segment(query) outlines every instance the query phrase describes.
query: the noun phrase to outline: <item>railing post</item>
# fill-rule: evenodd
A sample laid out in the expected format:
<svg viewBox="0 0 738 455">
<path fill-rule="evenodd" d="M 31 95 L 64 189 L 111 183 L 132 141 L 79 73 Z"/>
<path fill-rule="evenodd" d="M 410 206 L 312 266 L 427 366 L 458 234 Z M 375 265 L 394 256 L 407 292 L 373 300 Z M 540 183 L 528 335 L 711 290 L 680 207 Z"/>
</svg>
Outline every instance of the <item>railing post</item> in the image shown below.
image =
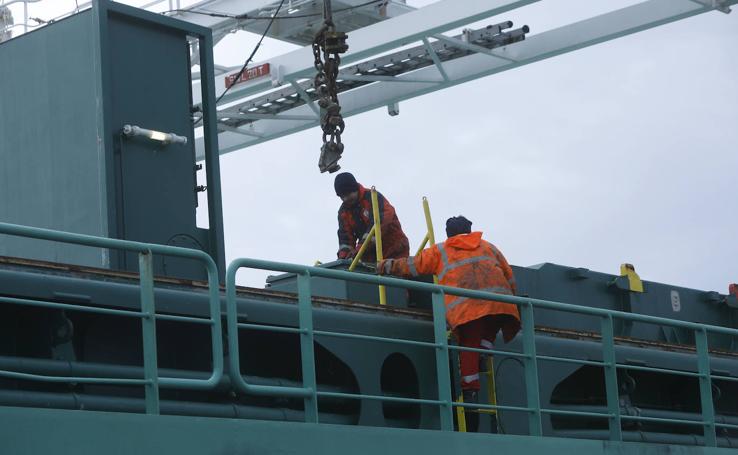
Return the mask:
<svg viewBox="0 0 738 455">
<path fill-rule="evenodd" d="M 318 423 L 317 386 L 315 371 L 315 363 L 313 341 L 312 301 L 311 297 L 310 276 L 308 272 L 297 274 L 299 321 L 302 373 L 303 381 L 303 386 L 312 393 L 304 399 L 304 403 L 305 421 L 309 423 Z"/>
<path fill-rule="evenodd" d="M 153 269 L 152 252 L 139 253 L 140 290 L 141 294 L 141 310 L 144 314 L 142 321 L 143 355 L 144 377 L 147 382 L 145 389 L 145 400 L 146 414 L 159 414 L 159 400 L 157 354 L 156 325 L 154 294 Z"/>
<path fill-rule="evenodd" d="M 440 290 L 432 293 L 433 318 L 434 334 L 434 340 L 437 345 L 435 349 L 436 356 L 436 372 L 438 387 L 438 400 L 442 402 L 439 409 L 440 415 L 440 426 L 442 431 L 453 431 L 452 399 L 451 390 L 448 349 L 446 328 L 445 305 L 444 293 Z"/>
<path fill-rule="evenodd" d="M 698 365 L 700 392 L 700 396 L 705 443 L 708 446 L 716 447 L 717 443 L 715 428 L 715 417 L 712 393 L 712 386 L 708 342 L 705 329 L 695 330 L 695 337 Z"/>
<path fill-rule="evenodd" d="M 529 414 L 529 434 L 535 436 L 542 436 L 542 429 L 537 366 L 535 339 L 535 329 L 532 303 L 528 301 L 520 306 L 520 312 L 522 321 L 523 337 L 524 368 L 527 400 L 527 407 L 530 408 Z"/>
<path fill-rule="evenodd" d="M 601 318 L 601 329 L 603 352 L 604 376 L 605 380 L 606 396 L 609 418 L 610 440 L 617 441 L 622 441 L 621 419 L 617 375 L 616 359 L 614 347 L 614 332 L 612 316 L 608 315 Z"/>
</svg>

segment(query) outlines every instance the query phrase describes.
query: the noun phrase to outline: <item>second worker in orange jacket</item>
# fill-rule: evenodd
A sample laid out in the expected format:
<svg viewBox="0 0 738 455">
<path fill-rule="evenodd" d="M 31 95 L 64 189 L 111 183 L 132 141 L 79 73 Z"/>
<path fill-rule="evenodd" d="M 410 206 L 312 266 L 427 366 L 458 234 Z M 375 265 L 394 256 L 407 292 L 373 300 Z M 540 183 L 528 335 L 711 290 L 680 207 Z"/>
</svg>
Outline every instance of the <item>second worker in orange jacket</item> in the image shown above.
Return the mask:
<svg viewBox="0 0 738 455">
<path fill-rule="evenodd" d="M 382 261 L 378 266 L 379 273 L 403 276 L 417 276 L 421 274 L 437 275 L 439 284 L 500 294 L 515 295 L 516 285 L 512 270 L 502 253 L 492 244 L 482 239 L 482 232 L 471 232 L 471 222 L 462 216 L 447 219 L 446 229 L 448 240 L 424 250 L 416 256 L 403 259 L 390 259 Z M 502 302 L 446 295 L 445 299 L 447 324 L 456 332 L 460 346 L 490 350 L 497 334 L 501 329 L 505 342 L 509 342 L 520 329 L 520 316 L 516 305 Z M 466 402 L 476 400 L 476 393 L 479 389 L 479 353 L 462 351 L 460 355 L 462 386 Z"/>
</svg>

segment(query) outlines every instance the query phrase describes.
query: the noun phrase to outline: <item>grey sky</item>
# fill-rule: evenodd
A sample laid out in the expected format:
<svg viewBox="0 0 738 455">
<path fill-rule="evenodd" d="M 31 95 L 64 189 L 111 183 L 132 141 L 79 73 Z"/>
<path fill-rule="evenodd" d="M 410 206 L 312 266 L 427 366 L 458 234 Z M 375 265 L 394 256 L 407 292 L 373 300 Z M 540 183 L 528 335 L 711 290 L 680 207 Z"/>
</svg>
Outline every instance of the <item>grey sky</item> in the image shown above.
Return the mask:
<svg viewBox="0 0 738 455">
<path fill-rule="evenodd" d="M 446 217 L 463 214 L 504 252 L 511 264 L 524 265 L 551 262 L 617 274 L 619 263 L 632 262 L 643 279 L 726 293 L 728 283 L 738 281 L 738 61 L 738 12 L 728 15 L 712 12 L 401 103 L 397 118 L 379 110 L 348 118 L 342 170 L 353 172 L 365 186 L 375 185 L 395 206 L 414 251 L 425 233 L 421 197 L 428 196 L 438 239 L 442 239 Z M 307 264 L 335 259 L 337 199 L 333 191 L 333 175 L 318 174 L 319 131 L 314 129 L 223 156 L 221 162 L 223 184 L 227 258 L 252 257 Z M 532 34 L 637 1 L 568 0 L 543 2 L 481 23 L 489 24 L 508 19 L 530 26 Z M 257 37 L 244 32 L 231 36 L 215 49 L 218 63 L 239 65 L 251 50 Z M 294 47 L 267 40 L 255 59 L 260 62 Z M 251 286 L 263 286 L 263 272 L 244 272 L 240 281 Z M 432 2 L 407 1 L 415 6 Z"/>
<path fill-rule="evenodd" d="M 390 117 L 382 110 L 348 118 L 342 169 L 353 172 L 364 185 L 375 185 L 394 204 L 414 250 L 425 233 L 420 197 L 428 195 L 438 238 L 442 237 L 446 217 L 463 213 L 515 263 L 521 265 L 551 262 L 617 273 L 620 262 L 633 262 L 642 278 L 725 293 L 729 282 L 738 281 L 738 206 L 734 173 L 738 166 L 738 62 L 733 58 L 738 40 L 738 17 L 713 12 L 401 103 L 399 117 Z M 336 248 L 336 212 L 339 202 L 332 190 L 332 176 L 317 174 L 319 131 L 311 130 L 222 157 L 228 259 L 246 256 L 301 263 L 333 259 Z M 529 24 L 533 33 L 579 18 L 583 9 L 632 3 L 572 1 L 527 7 L 510 16 L 518 25 Z M 262 275 L 252 273 L 246 283 L 260 286 Z"/>
</svg>

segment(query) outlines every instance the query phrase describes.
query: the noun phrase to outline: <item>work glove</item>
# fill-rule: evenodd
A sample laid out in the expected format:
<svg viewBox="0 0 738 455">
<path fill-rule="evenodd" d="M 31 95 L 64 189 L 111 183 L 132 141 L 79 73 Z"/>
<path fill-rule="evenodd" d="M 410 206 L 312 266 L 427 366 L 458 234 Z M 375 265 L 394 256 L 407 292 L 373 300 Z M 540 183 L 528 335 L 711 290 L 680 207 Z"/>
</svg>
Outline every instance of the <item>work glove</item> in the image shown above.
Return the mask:
<svg viewBox="0 0 738 455">
<path fill-rule="evenodd" d="M 377 273 L 380 275 L 387 275 L 391 273 L 392 266 L 394 261 L 394 259 L 387 259 L 380 261 L 377 265 Z"/>
<path fill-rule="evenodd" d="M 350 259 L 354 257 L 355 253 L 355 252 L 351 247 L 347 246 L 343 246 L 338 250 L 337 255 L 338 259 Z"/>
</svg>

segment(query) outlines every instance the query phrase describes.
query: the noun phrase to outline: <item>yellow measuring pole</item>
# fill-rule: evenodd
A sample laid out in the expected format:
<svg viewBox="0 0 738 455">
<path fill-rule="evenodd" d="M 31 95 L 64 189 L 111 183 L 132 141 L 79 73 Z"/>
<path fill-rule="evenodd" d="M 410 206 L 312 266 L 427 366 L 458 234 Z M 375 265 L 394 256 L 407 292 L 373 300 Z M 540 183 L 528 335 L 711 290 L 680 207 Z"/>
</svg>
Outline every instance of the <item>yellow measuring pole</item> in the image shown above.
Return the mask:
<svg viewBox="0 0 738 455">
<path fill-rule="evenodd" d="M 427 228 L 427 232 L 426 237 L 424 241 L 421 246 L 421 248 L 418 253 L 419 253 L 426 244 L 426 243 L 430 242 L 431 245 L 435 245 L 435 240 L 434 231 L 427 197 L 424 196 L 422 199 L 423 207 L 424 212 L 426 221 Z M 433 277 L 435 284 L 438 284 L 438 279 L 435 274 Z"/>
<path fill-rule="evenodd" d="M 353 259 L 348 269 L 349 271 L 353 271 L 358 264 L 375 234 L 375 227 L 373 226 L 369 232 L 361 247 Z"/>
<path fill-rule="evenodd" d="M 420 245 L 416 253 L 416 255 L 420 254 L 427 244 L 429 239 L 429 237 L 427 233 Z"/>
<path fill-rule="evenodd" d="M 381 233 L 381 224 L 376 187 L 372 186 L 371 191 L 371 197 L 374 222 L 374 230 L 376 249 L 376 258 L 378 263 L 383 260 L 382 238 Z M 384 286 L 380 284 L 379 289 L 379 297 L 381 305 L 386 305 L 386 290 Z"/>
</svg>

